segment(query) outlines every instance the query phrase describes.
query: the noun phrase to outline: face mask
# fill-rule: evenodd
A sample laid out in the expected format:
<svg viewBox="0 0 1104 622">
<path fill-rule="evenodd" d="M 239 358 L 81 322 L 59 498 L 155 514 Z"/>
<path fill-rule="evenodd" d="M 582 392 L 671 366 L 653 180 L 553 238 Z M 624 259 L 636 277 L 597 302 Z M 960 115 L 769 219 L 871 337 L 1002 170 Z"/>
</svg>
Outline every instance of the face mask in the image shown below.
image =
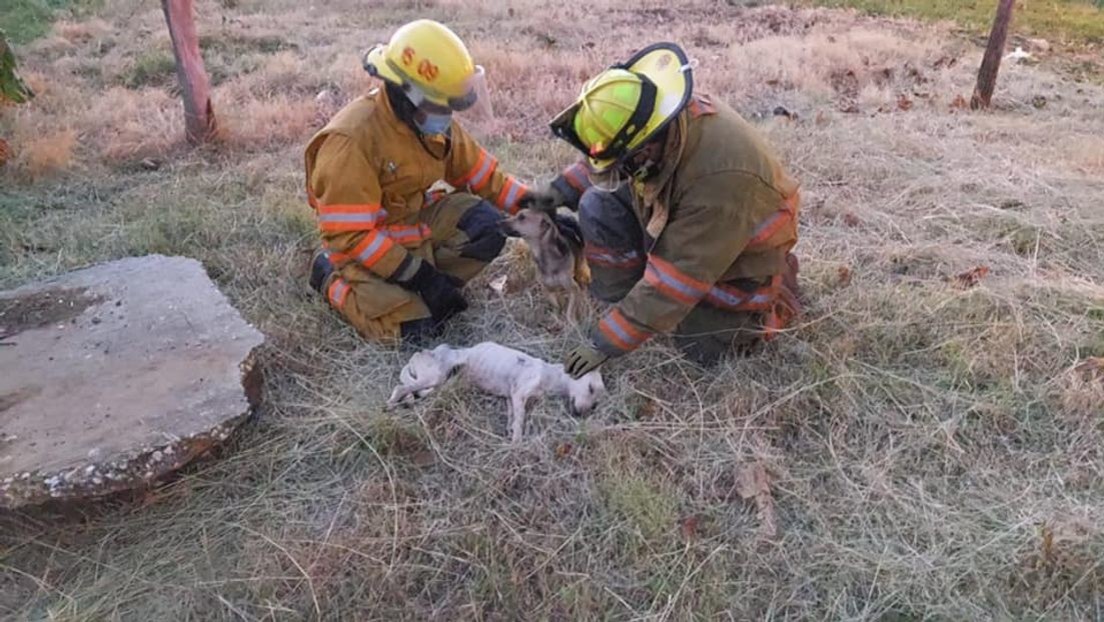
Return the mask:
<svg viewBox="0 0 1104 622">
<path fill-rule="evenodd" d="M 448 130 L 451 124 L 451 114 L 435 114 L 423 112 L 415 116 L 415 123 L 420 131 L 424 134 L 429 135 L 436 135 L 445 134 Z M 418 119 L 424 115 L 424 119 Z"/>
</svg>

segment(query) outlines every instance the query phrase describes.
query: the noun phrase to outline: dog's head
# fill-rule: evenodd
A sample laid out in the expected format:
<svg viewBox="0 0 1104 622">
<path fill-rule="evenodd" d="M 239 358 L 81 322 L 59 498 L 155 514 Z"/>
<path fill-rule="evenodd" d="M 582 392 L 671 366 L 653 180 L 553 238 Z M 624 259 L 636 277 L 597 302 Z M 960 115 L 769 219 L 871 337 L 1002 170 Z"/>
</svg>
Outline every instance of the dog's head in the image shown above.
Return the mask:
<svg viewBox="0 0 1104 622">
<path fill-rule="evenodd" d="M 429 394 L 447 378 L 449 370 L 442 363 L 431 351 L 422 350 L 414 354 L 409 361 L 400 371 L 399 377 L 400 385 L 394 389 L 388 402 L 389 407 L 401 404 L 408 404 Z M 411 391 L 410 387 L 427 387 Z"/>
<path fill-rule="evenodd" d="M 568 390 L 568 397 L 572 414 L 576 416 L 587 416 L 599 400 L 603 398 L 606 392 L 605 386 L 599 371 L 595 370 L 588 373 L 578 379 L 571 379 Z"/>
<path fill-rule="evenodd" d="M 512 237 L 519 237 L 526 240 L 537 240 L 547 235 L 555 229 L 555 224 L 549 215 L 541 211 L 530 209 L 522 209 L 515 215 L 500 221 L 499 228 L 506 235 Z"/>
<path fill-rule="evenodd" d="M 443 366 L 435 355 L 431 351 L 423 350 L 414 354 L 409 361 L 400 371 L 400 382 L 405 385 L 411 385 L 417 383 L 437 383 L 445 379 Z"/>
</svg>

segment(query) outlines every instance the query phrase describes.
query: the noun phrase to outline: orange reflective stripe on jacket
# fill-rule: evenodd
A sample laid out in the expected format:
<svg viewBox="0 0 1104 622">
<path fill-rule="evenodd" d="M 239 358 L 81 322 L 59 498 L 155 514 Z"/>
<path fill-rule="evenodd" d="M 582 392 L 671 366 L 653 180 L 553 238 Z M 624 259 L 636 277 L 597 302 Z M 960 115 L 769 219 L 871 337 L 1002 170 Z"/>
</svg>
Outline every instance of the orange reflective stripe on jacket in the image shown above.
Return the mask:
<svg viewBox="0 0 1104 622">
<path fill-rule="evenodd" d="M 634 350 L 650 338 L 653 334 L 641 330 L 632 325 L 618 308 L 614 308 L 603 317 L 598 326 L 600 334 L 611 344 L 617 348 L 626 352 Z"/>
<path fill-rule="evenodd" d="M 349 293 L 350 288 L 346 281 L 340 277 L 335 277 L 328 289 L 328 297 L 331 305 L 340 310 L 344 307 L 345 301 Z"/>
<path fill-rule="evenodd" d="M 386 225 L 382 230 L 387 237 L 400 245 L 417 247 L 425 240 L 431 236 L 430 228 L 424 224 L 418 224 L 414 225 Z"/>
<path fill-rule="evenodd" d="M 644 281 L 669 298 L 685 305 L 692 306 L 698 303 L 710 290 L 710 284 L 696 279 L 681 271 L 672 264 L 655 255 L 649 255 L 644 277 Z"/>
<path fill-rule="evenodd" d="M 322 232 L 327 233 L 332 233 L 367 230 L 372 229 L 388 215 L 379 204 L 338 205 L 316 205 L 319 225 Z"/>
<path fill-rule="evenodd" d="M 488 153 L 485 149 L 480 148 L 480 154 L 474 166 L 461 177 L 453 180 L 449 180 L 448 183 L 455 188 L 463 188 L 469 185 L 472 190 L 477 192 L 482 189 L 490 182 L 497 167 L 498 162 L 496 158 Z"/>
<path fill-rule="evenodd" d="M 337 258 L 349 261 L 355 261 L 369 268 L 379 261 L 395 244 L 384 231 L 372 230 L 347 254 L 332 254 L 331 259 Z"/>
<path fill-rule="evenodd" d="M 751 291 L 745 291 L 733 286 L 721 284 L 714 285 L 709 291 L 706 297 L 706 301 L 717 308 L 733 311 L 760 311 L 765 310 L 771 306 L 777 297 L 781 276 L 774 276 L 769 284 Z"/>
<path fill-rule="evenodd" d="M 795 193 L 789 197 L 785 198 L 779 211 L 772 215 L 757 226 L 754 230 L 748 246 L 753 247 L 765 244 L 777 233 L 787 228 L 795 228 L 796 210 L 799 199 L 799 195 Z"/>
<path fill-rule="evenodd" d="M 769 284 L 751 291 L 745 291 L 729 285 L 717 284 L 711 288 L 705 301 L 716 308 L 738 312 L 763 312 L 763 338 L 768 341 L 774 338 L 796 316 L 800 309 L 800 304 L 793 292 L 785 286 L 781 275 L 773 276 Z"/>
<path fill-rule="evenodd" d="M 702 116 L 716 114 L 716 109 L 709 97 L 701 94 L 693 96 L 687 106 L 689 112 L 692 118 L 698 118 Z"/>
<path fill-rule="evenodd" d="M 589 181 L 589 174 L 585 164 L 581 162 L 577 162 L 562 171 L 562 175 L 565 181 L 576 191 L 582 193 L 590 186 Z"/>
<path fill-rule="evenodd" d="M 503 210 L 511 214 L 518 212 L 518 201 L 528 192 L 527 188 L 513 177 L 508 175 L 502 188 L 495 200 L 495 204 Z"/>
<path fill-rule="evenodd" d="M 619 251 L 599 246 L 587 241 L 584 245 L 584 257 L 589 264 L 607 267 L 625 269 L 635 268 L 643 262 L 639 252 L 635 250 Z"/>
</svg>

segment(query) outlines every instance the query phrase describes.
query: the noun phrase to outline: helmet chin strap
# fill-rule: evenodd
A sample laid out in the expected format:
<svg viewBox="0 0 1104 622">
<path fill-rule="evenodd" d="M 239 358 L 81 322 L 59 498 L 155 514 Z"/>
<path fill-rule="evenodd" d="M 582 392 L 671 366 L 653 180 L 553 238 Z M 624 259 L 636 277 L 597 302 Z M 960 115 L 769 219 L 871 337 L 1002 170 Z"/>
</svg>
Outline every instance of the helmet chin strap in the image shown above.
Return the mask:
<svg viewBox="0 0 1104 622">
<path fill-rule="evenodd" d="M 635 157 L 631 156 L 625 158 L 615 166 L 620 169 L 623 174 L 639 182 L 643 182 L 659 174 L 662 169 L 665 148 L 670 132 L 670 125 L 663 129 L 647 143 L 637 150 L 636 154 L 640 154 L 643 150 L 648 149 L 654 145 L 660 145 L 661 150 L 652 157 L 648 157 L 638 164 L 634 164 Z"/>
<path fill-rule="evenodd" d="M 632 178 L 637 181 L 643 182 L 659 174 L 661 170 L 661 163 L 648 159 L 633 171 L 627 171 Z"/>
</svg>

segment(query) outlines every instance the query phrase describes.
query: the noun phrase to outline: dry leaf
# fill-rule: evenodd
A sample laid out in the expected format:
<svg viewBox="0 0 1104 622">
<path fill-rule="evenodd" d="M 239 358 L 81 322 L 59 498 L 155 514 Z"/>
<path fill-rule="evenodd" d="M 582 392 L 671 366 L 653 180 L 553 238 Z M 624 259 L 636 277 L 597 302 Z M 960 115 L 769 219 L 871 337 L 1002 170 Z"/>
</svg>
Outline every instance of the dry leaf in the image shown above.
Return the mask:
<svg viewBox="0 0 1104 622">
<path fill-rule="evenodd" d="M 777 520 L 774 505 L 774 500 L 771 493 L 769 476 L 761 462 L 758 462 L 741 467 L 737 474 L 736 483 L 737 492 L 744 500 L 753 500 L 756 506 L 760 527 L 760 535 L 765 539 L 774 539 L 778 536 Z"/>
<path fill-rule="evenodd" d="M 565 441 L 557 444 L 554 449 L 555 454 L 557 458 L 563 458 L 569 455 L 573 450 L 573 445 L 570 443 Z"/>
<path fill-rule="evenodd" d="M 770 494 L 768 475 L 765 469 L 760 462 L 750 464 L 745 465 L 737 472 L 736 487 L 737 492 L 744 500 L 750 500 L 763 493 Z"/>
<path fill-rule="evenodd" d="M 1075 370 L 1079 372 L 1104 376 L 1104 357 L 1089 357 L 1077 363 Z"/>
<path fill-rule="evenodd" d="M 946 68 L 950 68 L 957 64 L 958 59 L 954 57 L 948 57 L 944 56 L 937 60 L 933 65 L 933 69 Z"/>
<path fill-rule="evenodd" d="M 776 106 L 772 112 L 773 116 L 779 117 L 784 117 L 790 120 L 796 120 L 799 115 L 789 110 L 783 106 Z"/>
<path fill-rule="evenodd" d="M 954 277 L 954 282 L 955 286 L 964 289 L 970 288 L 976 286 L 989 272 L 988 266 L 979 266 L 967 271 L 959 274 Z"/>
<path fill-rule="evenodd" d="M 838 281 L 841 286 L 846 286 L 850 284 L 852 279 L 852 272 L 850 268 L 846 266 L 840 266 L 837 270 L 838 277 Z"/>
<path fill-rule="evenodd" d="M 700 518 L 696 515 L 689 515 L 679 520 L 679 526 L 681 535 L 688 540 L 694 539 L 698 533 Z"/>
<path fill-rule="evenodd" d="M 491 289 L 501 296 L 504 292 L 507 284 L 508 276 L 505 274 L 504 274 L 491 280 L 488 284 Z"/>
<path fill-rule="evenodd" d="M 411 459 L 414 465 L 420 467 L 428 467 L 434 465 L 436 462 L 436 458 L 433 451 L 426 449 L 415 452 L 411 457 Z"/>
</svg>

